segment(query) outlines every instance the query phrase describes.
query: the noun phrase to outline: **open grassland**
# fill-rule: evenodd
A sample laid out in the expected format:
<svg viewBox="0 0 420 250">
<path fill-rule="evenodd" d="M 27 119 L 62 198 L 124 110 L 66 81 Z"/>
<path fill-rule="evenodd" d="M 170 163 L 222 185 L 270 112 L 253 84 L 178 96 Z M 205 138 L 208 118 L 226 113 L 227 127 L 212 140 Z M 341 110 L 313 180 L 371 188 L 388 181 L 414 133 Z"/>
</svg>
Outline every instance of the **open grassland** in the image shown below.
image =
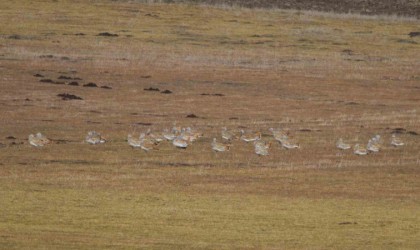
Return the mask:
<svg viewBox="0 0 420 250">
<path fill-rule="evenodd" d="M 214 249 L 251 248 L 311 248 L 320 249 L 391 248 L 420 249 L 420 148 L 419 144 L 420 122 L 418 111 L 420 104 L 420 38 L 407 35 L 418 30 L 420 22 L 414 19 L 358 16 L 322 13 L 180 5 L 143 4 L 118 1 L 0 1 L 0 144 L 0 185 L 0 249 L 67 248 L 84 249 L 101 248 L 210 248 Z M 286 150 L 274 143 L 267 158 L 255 156 L 251 144 L 234 140 L 230 153 L 217 154 L 210 151 L 211 138 L 219 136 L 221 127 L 262 130 L 264 139 L 270 141 L 269 127 L 283 127 L 302 147 L 297 150 Z M 180 126 L 192 126 L 202 131 L 205 135 L 186 150 L 177 150 L 166 142 L 150 153 L 131 149 L 125 141 L 128 132 L 169 128 L 175 120 Z M 340 136 L 352 143 L 364 143 L 375 134 L 381 134 L 385 142 L 381 152 L 363 157 L 336 150 L 334 143 Z M 27 136 L 40 130 L 55 142 L 44 148 L 31 148 L 26 141 Z M 88 130 L 98 130 L 109 140 L 105 145 L 93 146 L 81 143 Z M 406 145 L 400 149 L 389 146 L 391 132 L 399 132 Z M 62 100 L 57 94 L 75 94 L 84 100 Z M 150 87 L 169 90 L 171 94 L 143 90 Z M 98 84 L 97 88 L 82 87 L 89 82 Z M 75 80 L 80 86 L 68 85 Z M 186 118 L 193 113 L 199 118 Z M 109 36 L 98 36 L 107 31 Z M 53 83 L 39 81 L 50 79 Z"/>
</svg>

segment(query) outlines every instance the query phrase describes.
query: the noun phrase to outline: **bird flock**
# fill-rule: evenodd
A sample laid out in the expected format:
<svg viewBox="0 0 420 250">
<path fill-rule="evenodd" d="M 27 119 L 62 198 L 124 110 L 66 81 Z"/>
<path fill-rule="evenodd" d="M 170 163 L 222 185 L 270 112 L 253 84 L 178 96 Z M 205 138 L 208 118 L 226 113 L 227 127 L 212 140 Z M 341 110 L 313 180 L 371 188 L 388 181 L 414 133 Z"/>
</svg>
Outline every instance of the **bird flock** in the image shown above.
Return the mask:
<svg viewBox="0 0 420 250">
<path fill-rule="evenodd" d="M 159 144 L 165 141 L 171 142 L 173 146 L 180 149 L 185 149 L 193 144 L 197 140 L 203 136 L 203 133 L 190 127 L 183 128 L 175 126 L 170 129 L 165 129 L 161 132 L 153 132 L 149 129 L 141 133 L 129 133 L 127 137 L 127 144 L 133 148 L 139 148 L 147 152 L 159 149 Z M 269 155 L 269 150 L 271 146 L 271 142 L 264 141 L 260 132 L 248 131 L 240 130 L 240 135 L 234 131 L 224 127 L 221 130 L 221 141 L 214 137 L 211 143 L 211 149 L 215 152 L 226 152 L 230 150 L 233 140 L 241 140 L 247 143 L 253 143 L 255 155 L 264 156 Z M 353 152 L 355 155 L 366 155 L 370 153 L 376 153 L 381 150 L 383 143 L 380 135 L 376 135 L 370 138 L 366 145 L 358 143 L 353 146 Z M 287 149 L 299 149 L 300 145 L 290 138 L 287 132 L 280 128 L 270 128 L 269 130 L 275 140 L 283 147 Z M 43 147 L 51 143 L 50 139 L 40 133 L 28 135 L 28 141 L 31 146 L 38 147 Z M 85 139 L 86 143 L 94 145 L 107 143 L 107 140 L 101 134 L 95 131 L 89 131 Z M 351 150 L 352 146 L 341 138 L 336 141 L 336 147 L 341 150 Z M 403 146 L 404 142 L 396 134 L 392 134 L 390 145 L 397 147 Z"/>
</svg>

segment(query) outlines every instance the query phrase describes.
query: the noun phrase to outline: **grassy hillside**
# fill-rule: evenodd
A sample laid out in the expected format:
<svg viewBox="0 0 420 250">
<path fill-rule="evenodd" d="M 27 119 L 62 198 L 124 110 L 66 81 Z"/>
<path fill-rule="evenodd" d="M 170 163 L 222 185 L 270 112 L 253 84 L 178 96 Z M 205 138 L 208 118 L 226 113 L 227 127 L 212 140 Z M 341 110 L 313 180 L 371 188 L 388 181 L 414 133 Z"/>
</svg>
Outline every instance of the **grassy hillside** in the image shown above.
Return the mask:
<svg viewBox="0 0 420 250">
<path fill-rule="evenodd" d="M 144 4 L 133 2 L 60 0 L 56 1 L 0 1 L 0 144 L 0 224 L 0 246 L 5 249 L 72 248 L 80 249 L 105 248 L 207 248 L 215 249 L 250 248 L 334 248 L 343 249 L 366 248 L 419 248 L 419 151 L 420 118 L 418 114 L 419 99 L 420 63 L 417 57 L 420 40 L 407 34 L 418 30 L 419 22 L 408 18 L 373 17 L 278 10 L 257 10 L 174 4 Z M 128 132 L 169 129 L 175 121 L 180 126 L 193 126 L 204 133 L 204 137 L 185 150 L 178 150 L 166 141 L 156 151 L 146 152 L 129 148 L 125 140 Z M 210 150 L 212 137 L 219 137 L 223 125 L 235 130 L 248 129 L 262 132 L 264 140 L 273 142 L 269 157 L 259 157 L 253 153 L 253 145 L 234 140 L 230 153 L 217 154 Z M 381 134 L 385 144 L 379 153 L 361 156 L 334 148 L 340 136 L 351 144 L 364 143 L 375 134 Z M 285 150 L 269 134 L 269 127 L 282 127 L 301 145 L 299 150 Z M 43 148 L 33 148 L 27 143 L 26 136 L 41 131 L 54 142 Z M 103 145 L 88 145 L 82 141 L 89 130 L 98 130 L 109 140 Z M 406 145 L 400 149 L 389 145 L 391 133 L 397 133 Z M 83 100 L 63 100 L 58 94 L 74 94 Z M 143 90 L 149 87 L 170 90 L 171 94 Z M 99 87 L 83 87 L 92 82 Z M 192 113 L 198 118 L 187 118 Z"/>
</svg>

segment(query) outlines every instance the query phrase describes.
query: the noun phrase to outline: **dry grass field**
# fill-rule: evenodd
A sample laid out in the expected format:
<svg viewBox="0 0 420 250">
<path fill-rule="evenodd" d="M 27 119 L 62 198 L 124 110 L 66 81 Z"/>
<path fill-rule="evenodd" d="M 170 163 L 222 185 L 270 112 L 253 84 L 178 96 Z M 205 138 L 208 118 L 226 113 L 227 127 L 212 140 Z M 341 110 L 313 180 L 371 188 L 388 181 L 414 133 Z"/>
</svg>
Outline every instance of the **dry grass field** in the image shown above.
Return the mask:
<svg viewBox="0 0 420 250">
<path fill-rule="evenodd" d="M 418 31 L 420 23 L 417 19 L 380 16 L 342 15 L 309 11 L 244 9 L 175 4 L 144 4 L 133 1 L 0 1 L 0 179 L 0 249 L 183 248 L 230 249 L 264 248 L 357 249 L 420 249 L 420 59 L 420 37 L 409 37 L 409 33 Z M 162 143 L 156 151 L 146 152 L 129 147 L 125 139 L 130 131 L 160 130 L 171 127 L 173 123 L 199 129 L 205 135 L 186 150 L 177 150 L 168 142 Z M 242 128 L 262 131 L 264 140 L 273 142 L 269 157 L 259 157 L 253 153 L 253 145 L 240 141 L 234 141 L 230 152 L 215 154 L 210 147 L 211 138 L 219 137 L 222 126 L 237 130 Z M 365 142 L 376 133 L 384 139 L 382 151 L 362 157 L 335 148 L 335 141 L 341 136 L 352 144 Z M 302 146 L 296 150 L 285 150 L 269 134 L 269 127 L 282 127 Z M 28 134 L 40 131 L 54 141 L 42 149 L 31 147 L 27 141 Z M 83 140 L 88 130 L 98 130 L 109 140 L 103 145 L 87 145 Z M 397 131 L 406 145 L 399 148 L 390 147 L 389 139 Z M 58 94 L 74 94 L 83 100 L 63 100 Z M 171 94 L 143 90 L 149 87 L 170 90 Z M 83 87 L 93 82 L 99 87 Z M 186 118 L 192 113 L 198 118 Z"/>
</svg>

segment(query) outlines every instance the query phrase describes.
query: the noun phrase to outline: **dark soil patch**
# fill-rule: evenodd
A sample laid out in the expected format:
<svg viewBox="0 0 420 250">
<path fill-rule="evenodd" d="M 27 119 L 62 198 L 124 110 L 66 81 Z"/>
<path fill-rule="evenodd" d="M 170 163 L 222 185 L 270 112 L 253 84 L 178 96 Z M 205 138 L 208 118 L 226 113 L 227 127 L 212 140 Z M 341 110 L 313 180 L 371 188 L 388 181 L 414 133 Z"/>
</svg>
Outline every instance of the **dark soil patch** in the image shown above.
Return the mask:
<svg viewBox="0 0 420 250">
<path fill-rule="evenodd" d="M 359 103 L 355 102 L 348 102 L 344 105 L 359 105 Z"/>
<path fill-rule="evenodd" d="M 310 129 L 301 129 L 297 131 L 304 132 L 312 132 L 312 130 Z"/>
<path fill-rule="evenodd" d="M 107 32 L 101 32 L 103 33 L 99 33 L 97 36 L 112 37 L 118 37 L 118 34 L 115 34 Z"/>
<path fill-rule="evenodd" d="M 280 1 L 274 0 L 193 0 L 171 0 L 171 2 L 188 2 L 200 4 L 202 3 L 220 5 L 233 5 L 251 8 L 275 8 L 301 10 L 311 10 L 327 12 L 348 13 L 356 13 L 370 15 L 377 15 L 384 14 L 389 15 L 412 16 L 420 18 L 420 5 L 418 1 L 408 0 L 400 0 L 396 1 L 392 0 L 384 0 L 380 1 L 374 0 L 360 0 L 356 1 L 352 0 L 340 0 L 342 1 L 334 0 L 301 0 L 297 1 L 293 0 L 284 0 Z"/>
<path fill-rule="evenodd" d="M 50 59 L 55 57 L 52 55 L 42 55 L 38 57 L 41 58 L 50 58 Z"/>
<path fill-rule="evenodd" d="M 12 142 L 8 145 L 13 146 L 22 145 L 25 143 L 21 142 Z"/>
<path fill-rule="evenodd" d="M 400 43 L 411 44 L 417 44 L 417 42 L 415 41 L 404 39 L 400 39 L 396 41 Z"/>
<path fill-rule="evenodd" d="M 83 33 L 77 33 L 73 35 L 77 36 L 85 36 L 87 34 Z"/>
<path fill-rule="evenodd" d="M 420 135 L 416 132 L 414 131 L 408 131 L 407 133 L 411 135 L 416 135 L 414 136 Z"/>
<path fill-rule="evenodd" d="M 230 117 L 229 120 L 239 120 L 239 118 L 237 117 Z"/>
<path fill-rule="evenodd" d="M 225 95 L 223 94 L 217 93 L 213 94 L 205 93 L 200 94 L 203 96 L 220 96 L 221 97 Z"/>
<path fill-rule="evenodd" d="M 165 91 L 160 92 L 163 94 L 172 94 L 173 92 L 169 90 L 165 90 Z"/>
<path fill-rule="evenodd" d="M 199 117 L 192 113 L 190 114 L 189 114 L 185 117 L 188 118 L 197 118 Z"/>
<path fill-rule="evenodd" d="M 342 53 L 346 55 L 353 55 L 354 53 L 355 52 L 349 49 L 345 49 L 341 51 L 343 52 Z"/>
<path fill-rule="evenodd" d="M 96 84 L 92 82 L 91 82 L 87 84 L 82 85 L 84 86 L 82 87 L 98 87 L 97 84 Z"/>
<path fill-rule="evenodd" d="M 75 95 L 66 93 L 61 93 L 63 94 L 58 94 L 57 96 L 62 98 L 62 100 L 82 100 L 84 99 L 80 97 Z"/>
<path fill-rule="evenodd" d="M 134 124 L 138 125 L 147 126 L 151 126 L 152 124 L 152 123 L 138 122 Z"/>
<path fill-rule="evenodd" d="M 5 138 L 8 140 L 15 140 L 18 139 L 13 136 L 9 136 Z"/>
<path fill-rule="evenodd" d="M 143 75 L 139 77 L 143 78 L 147 79 L 152 77 L 149 75 Z"/>
<path fill-rule="evenodd" d="M 407 132 L 406 131 L 406 129 L 402 128 L 396 128 L 392 129 L 391 133 L 400 134 Z"/>
<path fill-rule="evenodd" d="M 339 225 L 355 225 L 359 223 L 355 222 L 349 222 L 345 221 L 347 222 L 341 222 L 337 224 Z"/>
<path fill-rule="evenodd" d="M 79 83 L 75 81 L 71 81 L 73 82 L 68 83 L 68 85 L 73 86 L 79 86 Z"/>
<path fill-rule="evenodd" d="M 86 120 L 86 123 L 93 124 L 101 124 L 101 122 L 93 121 L 88 120 L 87 122 Z"/>
<path fill-rule="evenodd" d="M 12 39 L 19 40 L 23 39 L 22 36 L 15 34 L 13 35 L 11 35 L 7 38 Z"/>
<path fill-rule="evenodd" d="M 150 17 L 158 18 L 159 16 L 155 14 L 148 13 L 144 15 Z"/>
<path fill-rule="evenodd" d="M 71 80 L 72 80 L 72 77 L 66 76 L 65 76 L 62 75 L 58 77 L 58 79 Z"/>
<path fill-rule="evenodd" d="M 65 82 L 60 81 L 56 81 L 52 83 L 54 84 L 61 85 L 65 84 Z"/>
<path fill-rule="evenodd" d="M 155 91 L 159 92 L 160 91 L 159 88 L 156 88 L 151 87 L 143 89 L 146 91 Z"/>
<path fill-rule="evenodd" d="M 45 77 L 43 75 L 39 74 L 36 74 L 32 76 L 36 77 Z"/>
<path fill-rule="evenodd" d="M 410 32 L 408 35 L 412 38 L 413 37 L 420 36 L 420 32 Z"/>
<path fill-rule="evenodd" d="M 106 89 L 112 89 L 112 87 L 104 85 L 105 86 L 101 86 L 101 88 Z"/>
<path fill-rule="evenodd" d="M 50 79 L 41 79 L 40 82 L 45 83 L 54 83 L 54 81 Z"/>
</svg>

